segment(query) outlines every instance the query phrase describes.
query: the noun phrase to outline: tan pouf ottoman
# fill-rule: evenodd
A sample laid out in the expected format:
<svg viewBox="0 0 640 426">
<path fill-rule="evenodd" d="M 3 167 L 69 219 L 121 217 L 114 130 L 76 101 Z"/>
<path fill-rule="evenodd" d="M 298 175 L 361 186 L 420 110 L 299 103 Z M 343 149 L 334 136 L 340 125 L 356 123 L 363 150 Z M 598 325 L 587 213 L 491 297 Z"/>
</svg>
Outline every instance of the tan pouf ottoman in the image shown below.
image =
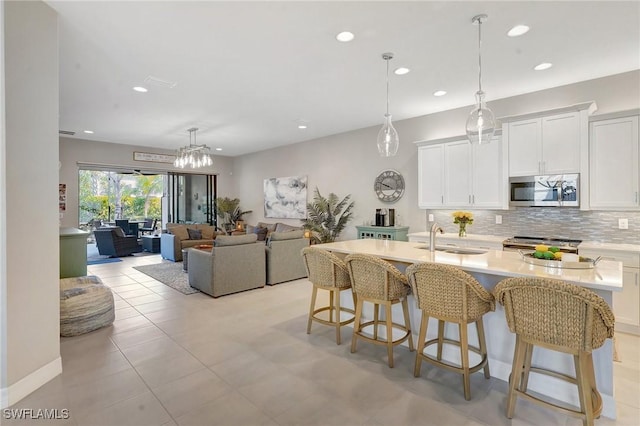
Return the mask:
<svg viewBox="0 0 640 426">
<path fill-rule="evenodd" d="M 113 294 L 109 288 L 105 286 L 97 276 L 76 277 L 60 279 L 60 335 L 66 337 L 80 335 L 112 324 L 115 319 Z"/>
</svg>

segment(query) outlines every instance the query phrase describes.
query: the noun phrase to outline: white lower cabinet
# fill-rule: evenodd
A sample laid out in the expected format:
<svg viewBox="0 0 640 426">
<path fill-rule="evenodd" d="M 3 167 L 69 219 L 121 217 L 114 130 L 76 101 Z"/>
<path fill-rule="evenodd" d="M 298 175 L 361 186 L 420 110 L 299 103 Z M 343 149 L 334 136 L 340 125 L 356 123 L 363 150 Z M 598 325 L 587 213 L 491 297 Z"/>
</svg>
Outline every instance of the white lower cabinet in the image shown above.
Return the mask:
<svg viewBox="0 0 640 426">
<path fill-rule="evenodd" d="M 638 253 L 615 251 L 603 251 L 595 249 L 579 249 L 580 255 L 585 257 L 594 258 L 601 256 L 605 258 L 623 262 L 623 287 L 622 292 L 613 292 L 613 304 L 612 308 L 616 319 L 616 331 L 626 332 L 640 335 L 640 254 Z"/>
</svg>

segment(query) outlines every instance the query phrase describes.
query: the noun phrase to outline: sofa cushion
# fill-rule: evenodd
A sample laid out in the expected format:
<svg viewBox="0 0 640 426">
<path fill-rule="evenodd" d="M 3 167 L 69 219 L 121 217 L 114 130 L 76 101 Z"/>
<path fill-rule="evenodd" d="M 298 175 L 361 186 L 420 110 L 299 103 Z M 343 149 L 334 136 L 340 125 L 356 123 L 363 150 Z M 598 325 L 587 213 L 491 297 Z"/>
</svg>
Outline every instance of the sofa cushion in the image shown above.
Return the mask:
<svg viewBox="0 0 640 426">
<path fill-rule="evenodd" d="M 258 222 L 257 227 L 265 228 L 269 231 L 267 232 L 271 232 L 275 231 L 277 224 L 272 224 L 260 222 Z"/>
<path fill-rule="evenodd" d="M 122 228 L 120 227 L 115 227 L 114 230 L 115 235 L 122 238 L 126 237 L 126 236 Z"/>
<path fill-rule="evenodd" d="M 281 232 L 275 232 L 271 233 L 270 237 L 270 241 L 275 241 L 288 240 L 302 238 L 304 237 L 304 231 L 302 230 L 293 230 L 295 231 Z"/>
<path fill-rule="evenodd" d="M 182 225 L 176 225 L 178 226 L 173 226 L 169 228 L 167 228 L 169 233 L 174 234 L 180 241 L 189 239 L 189 234 L 186 226 Z"/>
<path fill-rule="evenodd" d="M 287 224 L 281 223 L 277 223 L 274 232 L 279 232 L 277 233 L 292 231 L 300 230 L 301 228 L 300 227 L 292 226 Z"/>
<path fill-rule="evenodd" d="M 190 240 L 198 240 L 202 239 L 202 231 L 197 229 L 187 228 L 188 235 Z"/>
<path fill-rule="evenodd" d="M 215 231 L 215 227 L 210 225 L 199 225 L 197 229 L 201 231 L 203 240 L 204 239 L 214 239 L 216 234 Z"/>
<path fill-rule="evenodd" d="M 232 236 L 218 236 L 214 241 L 214 246 L 217 247 L 231 246 L 238 245 L 255 243 L 257 240 L 257 234 L 246 234 L 248 235 Z"/>
</svg>

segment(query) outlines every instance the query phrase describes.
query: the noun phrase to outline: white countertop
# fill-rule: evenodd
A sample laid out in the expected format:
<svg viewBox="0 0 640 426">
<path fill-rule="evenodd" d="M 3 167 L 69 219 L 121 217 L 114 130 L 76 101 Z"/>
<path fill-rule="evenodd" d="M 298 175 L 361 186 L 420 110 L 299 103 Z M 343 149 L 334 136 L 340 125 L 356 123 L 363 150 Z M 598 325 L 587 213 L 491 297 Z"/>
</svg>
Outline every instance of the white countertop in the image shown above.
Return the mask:
<svg viewBox="0 0 640 426">
<path fill-rule="evenodd" d="M 448 253 L 438 251 L 431 253 L 422 242 L 408 242 L 372 239 L 359 239 L 316 245 L 316 247 L 343 254 L 359 253 L 370 254 L 387 260 L 409 264 L 420 262 L 432 262 L 457 266 L 466 271 L 508 277 L 528 276 L 561 279 L 571 283 L 590 288 L 609 291 L 622 291 L 622 263 L 617 261 L 601 260 L 594 269 L 566 269 L 533 265 L 523 261 L 517 252 L 494 250 L 488 250 L 483 254 L 464 255 Z"/>
<path fill-rule="evenodd" d="M 595 241 L 584 241 L 578 245 L 578 250 L 593 250 L 614 251 L 618 251 L 630 253 L 640 254 L 640 245 L 630 244 L 603 243 Z"/>
</svg>

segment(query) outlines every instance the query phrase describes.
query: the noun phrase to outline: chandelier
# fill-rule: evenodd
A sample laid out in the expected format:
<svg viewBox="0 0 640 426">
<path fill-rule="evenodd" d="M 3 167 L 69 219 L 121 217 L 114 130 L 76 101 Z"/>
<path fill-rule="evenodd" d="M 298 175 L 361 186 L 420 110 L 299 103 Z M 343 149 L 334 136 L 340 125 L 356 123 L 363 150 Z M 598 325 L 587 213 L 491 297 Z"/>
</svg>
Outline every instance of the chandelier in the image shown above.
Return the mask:
<svg viewBox="0 0 640 426">
<path fill-rule="evenodd" d="M 383 126 L 378 133 L 377 142 L 377 146 L 380 156 L 385 157 L 395 156 L 399 146 L 399 139 L 397 131 L 393 126 L 389 112 L 389 62 L 394 56 L 392 52 L 382 53 L 382 57 L 386 62 L 386 108 L 385 121 Z"/>
<path fill-rule="evenodd" d="M 197 145 L 196 140 L 196 133 L 199 128 L 191 128 L 186 130 L 189 132 L 189 145 L 181 148 L 177 152 L 176 158 L 174 162 L 174 167 L 184 168 L 188 166 L 192 168 L 198 168 L 212 165 L 213 161 L 209 153 L 210 149 L 205 145 Z"/>
<path fill-rule="evenodd" d="M 478 84 L 479 88 L 476 94 L 476 106 L 471 112 L 466 123 L 466 131 L 469 142 L 481 144 L 490 142 L 496 129 L 496 121 L 493 113 L 486 105 L 484 101 L 485 94 L 482 90 L 482 72 L 481 49 L 481 27 L 483 22 L 487 20 L 488 16 L 483 14 L 472 17 L 472 23 L 478 25 Z"/>
</svg>

